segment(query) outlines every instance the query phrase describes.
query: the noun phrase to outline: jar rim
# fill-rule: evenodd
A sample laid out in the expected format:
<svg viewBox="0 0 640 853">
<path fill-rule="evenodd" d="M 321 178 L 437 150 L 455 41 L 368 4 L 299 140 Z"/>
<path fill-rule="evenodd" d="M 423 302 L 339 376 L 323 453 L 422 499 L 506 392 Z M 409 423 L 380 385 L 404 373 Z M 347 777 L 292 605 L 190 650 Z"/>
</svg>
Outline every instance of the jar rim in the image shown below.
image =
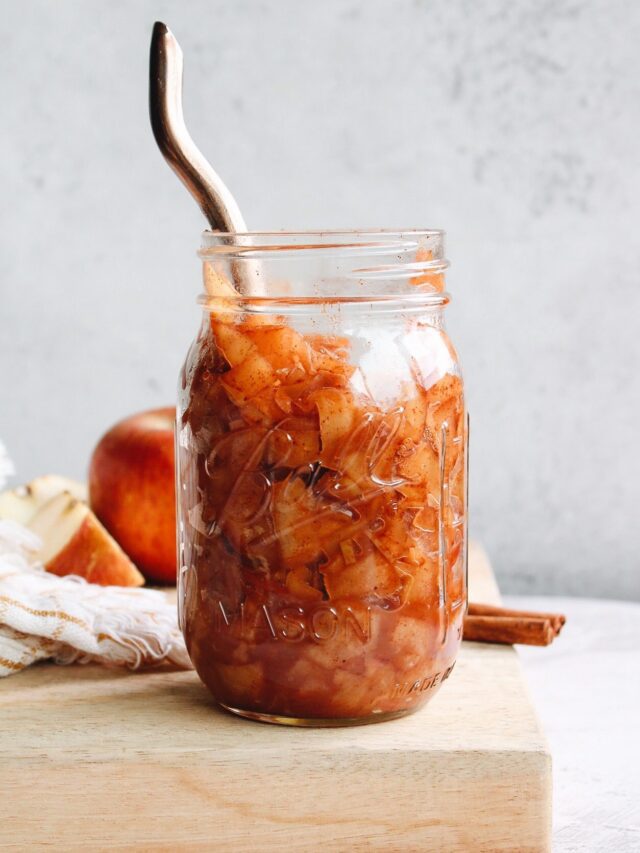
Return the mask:
<svg viewBox="0 0 640 853">
<path fill-rule="evenodd" d="M 441 229 L 415 228 L 401 229 L 379 228 L 351 229 L 265 230 L 238 232 L 204 230 L 201 235 L 202 241 L 198 256 L 203 259 L 213 256 L 242 257 L 257 256 L 264 252 L 267 256 L 280 255 L 287 253 L 319 252 L 326 253 L 332 251 L 353 255 L 377 254 L 398 248 L 407 251 L 420 247 L 428 247 L 433 261 L 444 261 L 444 244 L 445 232 Z"/>
<path fill-rule="evenodd" d="M 316 307 L 328 308 L 346 306 L 374 310 L 378 313 L 420 313 L 426 309 L 442 308 L 450 303 L 451 297 L 447 291 L 427 293 L 405 294 L 398 296 L 379 294 L 371 294 L 359 296 L 315 296 L 301 297 L 263 296 L 246 296 L 240 295 L 222 298 L 202 293 L 197 298 L 197 302 L 207 311 L 218 310 L 222 307 L 225 313 L 254 314 L 302 314 Z"/>
<path fill-rule="evenodd" d="M 381 235 L 400 236 L 404 235 L 419 236 L 437 236 L 444 237 L 445 233 L 444 229 L 436 228 L 418 228 L 414 227 L 406 228 L 370 228 L 353 228 L 349 229 L 337 228 L 322 229 L 318 228 L 304 229 L 277 229 L 238 231 L 223 231 L 208 229 L 202 230 L 202 236 L 212 235 L 223 238 L 261 236 L 292 236 L 323 235 L 332 236 L 363 235 Z"/>
<path fill-rule="evenodd" d="M 198 254 L 204 265 L 205 293 L 200 301 L 206 304 L 224 294 L 225 301 L 247 305 L 254 298 L 258 304 L 282 302 L 291 305 L 367 304 L 390 308 L 401 301 L 406 306 L 447 304 L 449 297 L 445 292 L 442 275 L 449 265 L 444 255 L 444 230 L 423 228 L 399 229 L 378 228 L 365 230 L 328 229 L 324 230 L 221 232 L 209 230 L 202 232 L 202 244 Z M 237 287 L 229 286 L 233 278 Z"/>
</svg>

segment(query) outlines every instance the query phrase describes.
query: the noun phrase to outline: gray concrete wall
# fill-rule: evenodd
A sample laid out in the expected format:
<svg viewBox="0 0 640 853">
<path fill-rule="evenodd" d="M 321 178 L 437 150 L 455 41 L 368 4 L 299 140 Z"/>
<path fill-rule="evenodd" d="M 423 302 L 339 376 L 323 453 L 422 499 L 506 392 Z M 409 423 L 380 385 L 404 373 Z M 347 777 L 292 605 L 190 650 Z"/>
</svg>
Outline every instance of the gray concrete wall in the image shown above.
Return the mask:
<svg viewBox="0 0 640 853">
<path fill-rule="evenodd" d="M 635 432 L 639 413 L 639 262 L 640 4 L 618 0 L 363 2 L 280 0 L 220 2 L 91 2 L 33 0 L 4 5 L 0 18 L 2 95 L 0 148 L 1 240 L 0 431 L 24 479 L 51 470 L 82 476 L 94 441 L 109 424 L 129 412 L 173 401 L 177 371 L 197 323 L 199 212 L 156 151 L 146 117 L 148 40 L 154 18 L 166 19 L 180 40 L 186 55 L 185 111 L 194 136 L 236 194 L 250 225 L 255 228 L 423 225 L 447 228 L 452 262 L 450 328 L 463 357 L 472 413 L 472 531 L 488 545 L 505 590 L 640 598 L 639 462 Z"/>
</svg>

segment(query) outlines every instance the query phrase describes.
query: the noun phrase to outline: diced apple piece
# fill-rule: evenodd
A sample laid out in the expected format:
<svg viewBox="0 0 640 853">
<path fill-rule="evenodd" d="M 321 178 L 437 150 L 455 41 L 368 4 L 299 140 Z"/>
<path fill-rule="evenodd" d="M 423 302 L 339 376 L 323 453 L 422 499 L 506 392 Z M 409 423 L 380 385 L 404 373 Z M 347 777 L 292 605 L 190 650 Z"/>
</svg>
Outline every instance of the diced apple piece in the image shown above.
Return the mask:
<svg viewBox="0 0 640 853">
<path fill-rule="evenodd" d="M 427 412 L 427 403 L 426 394 L 422 388 L 418 388 L 418 394 L 404 402 L 403 406 L 403 410 L 404 417 L 402 427 L 402 434 L 404 438 L 408 438 L 415 442 L 421 441 L 425 431 Z"/>
<path fill-rule="evenodd" d="M 258 313 L 249 313 L 245 314 L 241 323 L 241 327 L 244 332 L 247 332 L 252 329 L 265 326 L 272 326 L 278 322 L 282 322 L 282 318 L 275 315 L 258 311 Z M 248 308 L 248 302 L 243 304 Z"/>
<path fill-rule="evenodd" d="M 324 577 L 325 587 L 331 599 L 348 598 L 355 599 L 385 598 L 389 600 L 398 599 L 410 578 L 408 573 L 394 565 L 389 559 L 374 547 L 373 543 L 365 537 L 361 536 L 340 542 L 340 550 L 336 556 L 320 569 Z"/>
<path fill-rule="evenodd" d="M 291 666 L 289 670 L 289 683 L 295 686 L 300 700 L 311 699 L 315 696 L 324 697 L 331 688 L 333 673 L 315 663 L 306 656 L 300 656 Z"/>
<path fill-rule="evenodd" d="M 423 506 L 416 514 L 412 523 L 415 528 L 426 533 L 433 533 L 437 532 L 439 523 L 439 513 L 437 507 Z"/>
<path fill-rule="evenodd" d="M 245 467 L 251 468 L 256 466 L 260 458 L 265 439 L 268 433 L 265 427 L 258 426 L 242 428 L 226 433 L 219 437 L 208 455 L 207 464 L 208 475 L 211 476 L 213 471 L 219 469 L 229 473 L 231 482 L 236 480 Z"/>
<path fill-rule="evenodd" d="M 320 480 L 321 487 L 326 490 L 326 495 L 334 499 L 347 503 L 356 502 L 358 507 L 358 513 L 361 513 L 361 507 L 363 495 L 371 485 L 369 484 L 364 484 L 359 480 L 354 479 L 347 474 L 330 471 L 324 476 Z"/>
<path fill-rule="evenodd" d="M 286 393 L 282 387 L 278 387 L 275 391 L 274 396 L 274 402 L 284 414 L 291 414 L 293 407 L 292 399 Z"/>
<path fill-rule="evenodd" d="M 333 388 L 327 388 L 313 393 L 312 397 L 318 411 L 322 451 L 322 461 L 330 467 L 336 460 L 340 453 L 341 447 L 349 437 L 357 420 L 357 412 L 355 408 L 352 395 L 345 391 Z"/>
<path fill-rule="evenodd" d="M 371 422 L 371 438 L 369 445 L 368 463 L 372 478 L 380 484 L 391 483 L 397 480 L 396 464 L 398 452 L 403 443 L 401 428 L 405 419 L 402 408 L 390 411 L 381 416 L 377 413 Z"/>
<path fill-rule="evenodd" d="M 385 524 L 380 530 L 368 533 L 370 540 L 383 557 L 393 565 L 404 564 L 409 568 L 411 563 L 420 561 L 419 555 L 412 551 L 411 546 L 413 541 L 412 536 L 413 532 L 412 513 L 404 513 L 401 505 L 395 513 L 388 508 L 384 516 Z"/>
<path fill-rule="evenodd" d="M 461 447 L 452 443 L 452 449 L 455 460 L 449 473 L 449 499 L 453 507 L 455 501 L 456 513 L 461 516 L 463 510 L 463 505 L 465 501 L 465 473 L 464 458 Z"/>
<path fill-rule="evenodd" d="M 211 327 L 216 340 L 216 344 L 231 367 L 235 367 L 243 362 L 254 348 L 253 344 L 246 334 L 238 330 L 238 327 L 231 323 L 223 322 L 211 319 Z"/>
<path fill-rule="evenodd" d="M 312 360 L 312 371 L 333 374 L 345 380 L 351 377 L 355 371 L 355 366 L 350 364 L 346 361 L 330 353 L 320 353 L 314 352 Z"/>
<path fill-rule="evenodd" d="M 372 598 L 389 599 L 399 595 L 403 586 L 403 578 L 399 571 L 379 554 L 370 549 L 355 563 L 346 563 L 342 554 L 328 565 L 323 572 L 327 592 L 332 600 L 339 599 L 367 600 Z"/>
<path fill-rule="evenodd" d="M 357 674 L 341 669 L 337 669 L 334 674 L 334 691 L 332 695 L 332 705 L 336 712 L 343 716 L 359 717 L 363 715 L 364 711 L 372 705 L 372 700 L 379 691 L 377 680 L 367 678 L 365 674 Z"/>
<path fill-rule="evenodd" d="M 412 482 L 427 483 L 434 494 L 439 494 L 440 474 L 440 465 L 437 452 L 428 444 L 424 443 L 410 448 L 403 446 L 404 452 L 397 461 L 397 469 L 400 476 Z"/>
<path fill-rule="evenodd" d="M 440 447 L 442 443 L 442 434 L 443 426 L 446 426 L 446 439 L 448 444 L 455 437 L 461 435 L 462 419 L 462 408 L 461 401 L 451 398 L 441 403 L 437 403 L 429 406 L 429 411 L 427 417 L 427 432 L 430 441 L 433 446 Z"/>
<path fill-rule="evenodd" d="M 345 360 L 348 356 L 350 347 L 350 342 L 349 338 L 335 335 L 307 334 L 305 338 L 316 352 L 323 353 L 327 353 Z"/>
<path fill-rule="evenodd" d="M 238 293 L 232 284 L 222 271 L 218 265 L 217 267 L 211 262 L 205 262 L 203 265 L 203 281 L 206 293 L 212 298 L 227 300 L 237 298 Z"/>
<path fill-rule="evenodd" d="M 265 358 L 253 350 L 242 362 L 221 376 L 221 383 L 227 392 L 231 400 L 237 405 L 243 405 L 257 395 L 260 391 L 274 383 L 275 377 L 271 366 Z"/>
<path fill-rule="evenodd" d="M 315 639 L 322 638 L 321 642 L 304 650 L 306 657 L 326 670 L 334 672 L 342 668 L 356 674 L 365 672 L 367 657 L 367 641 L 371 638 L 372 622 L 371 610 L 362 602 L 348 601 L 344 603 L 333 601 L 326 604 L 326 611 L 318 607 L 307 621 L 309 632 L 315 634 Z"/>
<path fill-rule="evenodd" d="M 462 399 L 462 380 L 457 376 L 448 373 L 439 380 L 426 391 L 428 404 L 440 402 L 453 398 Z"/>
<path fill-rule="evenodd" d="M 458 376 L 447 375 L 429 389 L 428 396 L 429 404 L 427 416 L 427 425 L 426 434 L 431 447 L 440 455 L 442 454 L 443 434 L 445 441 L 444 454 L 445 478 L 449 478 L 451 470 L 455 467 L 463 446 L 464 418 L 464 406 L 461 382 Z"/>
<path fill-rule="evenodd" d="M 425 290 L 437 292 L 443 292 L 445 284 L 443 273 L 426 272 L 410 278 L 410 282 L 413 286 L 420 287 Z M 433 255 L 431 251 L 426 249 L 421 248 L 417 250 L 415 260 L 419 263 L 429 262 L 433 260 Z"/>
<path fill-rule="evenodd" d="M 0 494 L 0 518 L 5 518 L 13 520 L 27 526 L 38 510 L 53 497 L 61 493 L 66 492 L 76 499 L 87 502 L 87 490 L 85 484 L 59 475 L 50 474 L 36 478 L 26 485 Z"/>
<path fill-rule="evenodd" d="M 30 529 L 41 539 L 42 545 L 37 557 L 47 570 L 59 576 L 73 574 L 81 576 L 93 583 L 104 585 L 141 586 L 144 582 L 144 578 L 121 548 L 101 524 L 87 505 L 77 500 L 67 493 L 61 493 L 51 499 L 38 511 L 29 524 Z"/>
<path fill-rule="evenodd" d="M 286 412 L 294 411 L 298 414 L 317 416 L 317 410 L 313 396 L 315 392 L 330 388 L 342 388 L 346 384 L 343 379 L 334 374 L 319 374 L 308 377 L 301 368 L 293 370 L 288 373 L 279 373 L 278 378 L 281 384 L 276 391 L 275 398 L 280 408 Z M 287 404 L 287 398 L 291 402 Z"/>
<path fill-rule="evenodd" d="M 372 495 L 379 492 L 381 488 L 390 487 L 399 484 L 395 466 L 396 451 L 400 440 L 398 436 L 398 422 L 394 418 L 384 419 L 377 410 L 354 407 L 353 428 L 338 442 L 333 456 L 322 454 L 322 461 L 337 471 L 341 482 L 335 486 L 342 491 L 342 496 L 352 499 L 358 496 Z"/>
<path fill-rule="evenodd" d="M 400 616 L 396 625 L 393 630 L 392 643 L 394 650 L 394 661 L 397 666 L 405 671 L 412 670 L 420 665 L 423 660 L 434 660 L 437 656 L 438 637 L 431 624 L 427 621 L 409 616 Z"/>
<path fill-rule="evenodd" d="M 361 496 L 368 491 L 377 490 L 378 486 L 372 481 L 370 469 L 370 461 L 368 453 L 368 445 L 365 440 L 367 434 L 357 431 L 341 448 L 335 459 L 334 464 L 339 473 L 335 477 L 334 493 L 335 497 L 341 497 L 348 500 L 352 500 Z"/>
<path fill-rule="evenodd" d="M 446 535 L 446 546 L 448 550 L 448 561 L 450 568 L 456 563 L 460 555 L 464 539 L 462 531 L 459 527 L 448 527 Z"/>
<path fill-rule="evenodd" d="M 231 486 L 223 508 L 217 518 L 217 525 L 236 549 L 254 557 L 263 557 L 270 562 L 269 557 L 275 558 L 276 545 L 271 514 L 266 511 L 270 497 L 268 481 L 260 472 L 249 471 L 241 474 Z"/>
<path fill-rule="evenodd" d="M 356 563 L 357 547 L 357 543 L 352 539 L 347 539 L 340 542 L 340 548 L 345 564 L 350 565 Z"/>
<path fill-rule="evenodd" d="M 269 427 L 281 420 L 283 415 L 281 408 L 277 404 L 275 400 L 275 389 L 268 385 L 257 394 L 251 398 L 247 405 L 241 407 L 241 413 L 244 419 L 250 422 L 259 423 L 266 427 Z"/>
<path fill-rule="evenodd" d="M 250 330 L 248 334 L 260 353 L 266 358 L 275 370 L 289 370 L 297 364 L 301 364 L 305 371 L 309 371 L 311 364 L 311 355 L 310 348 L 303 336 L 288 326 L 281 325 L 273 327 L 263 327 Z"/>
<path fill-rule="evenodd" d="M 335 336 L 315 335 L 305 335 L 306 339 L 312 349 L 312 369 L 316 372 L 321 371 L 339 375 L 343 378 L 349 378 L 355 371 L 355 366 L 348 361 L 350 345 L 349 339 Z"/>
<path fill-rule="evenodd" d="M 317 427 L 311 419 L 291 417 L 281 421 L 275 430 L 270 434 L 267 455 L 267 461 L 270 466 L 296 468 L 316 462 L 319 456 L 320 448 L 320 439 Z"/>
<path fill-rule="evenodd" d="M 407 508 L 419 508 L 426 505 L 427 499 L 427 489 L 425 483 L 406 481 L 394 487 L 406 500 L 406 504 Z"/>
<path fill-rule="evenodd" d="M 264 685 L 263 667 L 258 663 L 250 663 L 238 665 L 230 665 L 217 663 L 215 670 L 217 676 L 227 690 L 234 696 L 243 701 L 257 701 Z"/>
<path fill-rule="evenodd" d="M 252 401 L 240 407 L 240 412 L 243 422 L 249 425 L 257 425 L 265 427 L 269 427 L 275 418 L 271 417 L 272 416 L 264 411 L 265 405 L 254 405 L 255 397 Z"/>
<path fill-rule="evenodd" d="M 286 584 L 287 589 L 292 595 L 301 600 L 316 601 L 322 600 L 322 592 L 311 585 L 311 572 L 308 568 L 303 566 L 292 570 L 287 573 Z"/>
<path fill-rule="evenodd" d="M 314 495 L 301 479 L 295 478 L 274 483 L 272 489 L 273 499 L 272 508 L 282 559 L 291 566 L 305 565 L 313 563 L 323 554 L 331 558 L 339 551 L 340 542 L 353 536 L 366 525 L 366 520 L 362 518 L 354 520 L 348 512 L 343 511 L 325 497 Z"/>
<path fill-rule="evenodd" d="M 273 515 L 283 560 L 292 565 L 310 563 L 317 559 L 324 545 L 318 533 L 318 520 L 317 515 L 320 507 L 301 479 L 296 479 L 278 482 L 273 485 Z"/>
</svg>

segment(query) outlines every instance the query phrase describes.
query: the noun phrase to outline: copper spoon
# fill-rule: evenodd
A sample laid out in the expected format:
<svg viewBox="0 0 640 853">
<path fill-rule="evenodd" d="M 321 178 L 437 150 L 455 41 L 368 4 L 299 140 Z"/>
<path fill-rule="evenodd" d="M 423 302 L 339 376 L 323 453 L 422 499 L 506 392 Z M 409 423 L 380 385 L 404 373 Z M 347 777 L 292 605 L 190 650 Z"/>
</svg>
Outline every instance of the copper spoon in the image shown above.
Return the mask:
<svg viewBox="0 0 640 853">
<path fill-rule="evenodd" d="M 236 201 L 222 180 L 201 153 L 191 138 L 184 121 L 182 103 L 183 53 L 177 41 L 167 26 L 161 22 L 156 22 L 153 29 L 150 54 L 150 76 L 149 103 L 151 123 L 155 139 L 164 157 L 198 203 L 212 229 L 227 232 L 246 232 L 247 228 Z"/>
</svg>

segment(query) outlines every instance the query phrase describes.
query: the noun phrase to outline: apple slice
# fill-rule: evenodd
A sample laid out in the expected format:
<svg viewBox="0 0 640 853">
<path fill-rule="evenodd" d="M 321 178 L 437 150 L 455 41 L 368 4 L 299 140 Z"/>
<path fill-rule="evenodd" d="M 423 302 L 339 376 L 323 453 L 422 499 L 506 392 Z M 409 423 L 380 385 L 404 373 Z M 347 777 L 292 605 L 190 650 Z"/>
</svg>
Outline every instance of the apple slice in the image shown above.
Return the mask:
<svg viewBox="0 0 640 853">
<path fill-rule="evenodd" d="M 77 500 L 87 502 L 88 497 L 87 488 L 84 483 L 59 475 L 53 474 L 49 474 L 36 478 L 26 485 L 26 489 L 34 496 L 39 507 L 61 492 L 68 492 L 71 496 Z"/>
<path fill-rule="evenodd" d="M 42 545 L 37 557 L 46 570 L 60 576 L 72 574 L 81 576 L 93 583 L 104 585 L 141 586 L 144 582 L 144 578 L 125 553 L 98 520 L 88 506 L 64 491 L 43 505 L 30 522 L 29 527 L 41 540 Z"/>
<path fill-rule="evenodd" d="M 36 511 L 35 502 L 27 490 L 27 486 L 20 486 L 13 490 L 6 491 L 0 494 L 0 518 L 14 521 L 26 526 L 33 516 Z"/>
<path fill-rule="evenodd" d="M 226 301 L 236 299 L 238 295 L 238 292 L 226 276 L 223 271 L 220 265 L 214 266 L 213 262 L 208 261 L 203 264 L 203 280 L 205 289 L 209 297 L 217 300 Z"/>
<path fill-rule="evenodd" d="M 83 483 L 56 474 L 49 474 L 37 478 L 26 484 L 0 494 L 0 518 L 10 519 L 24 525 L 28 525 L 40 508 L 52 498 L 63 492 L 67 492 L 74 498 L 81 501 L 87 501 L 87 489 Z"/>
</svg>

